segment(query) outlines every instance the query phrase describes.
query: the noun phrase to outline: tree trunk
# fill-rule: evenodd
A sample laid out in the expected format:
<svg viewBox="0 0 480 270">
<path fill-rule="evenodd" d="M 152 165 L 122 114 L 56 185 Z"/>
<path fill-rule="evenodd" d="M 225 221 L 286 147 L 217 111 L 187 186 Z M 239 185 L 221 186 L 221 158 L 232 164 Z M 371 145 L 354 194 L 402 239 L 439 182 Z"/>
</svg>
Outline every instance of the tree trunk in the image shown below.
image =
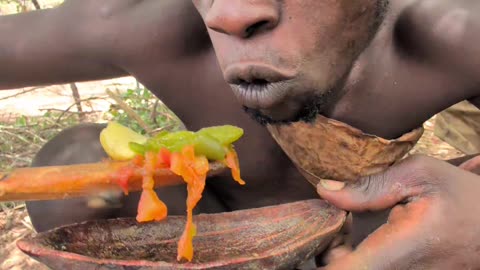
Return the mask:
<svg viewBox="0 0 480 270">
<path fill-rule="evenodd" d="M 85 120 L 85 115 L 82 107 L 80 95 L 77 87 L 75 83 L 71 83 L 70 85 L 72 92 L 73 97 L 79 114 L 79 120 L 82 122 L 86 121 Z"/>
</svg>

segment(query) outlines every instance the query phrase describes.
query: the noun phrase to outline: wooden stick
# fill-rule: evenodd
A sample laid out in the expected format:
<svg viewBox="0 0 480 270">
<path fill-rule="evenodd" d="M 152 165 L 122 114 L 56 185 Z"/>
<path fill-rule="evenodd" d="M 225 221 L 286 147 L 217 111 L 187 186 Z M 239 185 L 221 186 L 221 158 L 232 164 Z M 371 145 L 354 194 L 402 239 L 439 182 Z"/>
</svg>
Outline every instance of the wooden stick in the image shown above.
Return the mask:
<svg viewBox="0 0 480 270">
<path fill-rule="evenodd" d="M 27 168 L 18 169 L 8 174 L 4 174 L 0 173 L 0 202 L 5 201 L 55 200 L 58 199 L 66 199 L 91 195 L 102 191 L 116 189 L 121 189 L 117 181 L 119 173 L 122 169 L 132 166 L 130 162 L 113 162 L 108 161 L 99 163 L 77 165 Z M 155 187 L 160 187 L 184 184 L 183 178 L 173 173 L 168 169 L 157 169 L 154 174 L 155 183 Z M 142 168 L 134 167 L 133 173 L 128 182 L 128 191 L 138 191 L 142 189 Z M 211 163 L 210 166 L 209 176 L 217 175 L 223 172 L 225 168 L 223 164 L 219 163 Z"/>
</svg>

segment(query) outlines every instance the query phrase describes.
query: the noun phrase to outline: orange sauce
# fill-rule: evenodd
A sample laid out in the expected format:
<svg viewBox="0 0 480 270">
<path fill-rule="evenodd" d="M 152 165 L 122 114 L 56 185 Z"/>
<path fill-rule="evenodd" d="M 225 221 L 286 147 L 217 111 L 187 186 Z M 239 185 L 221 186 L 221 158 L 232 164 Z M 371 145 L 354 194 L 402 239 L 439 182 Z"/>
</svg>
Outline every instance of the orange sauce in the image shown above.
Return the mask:
<svg viewBox="0 0 480 270">
<path fill-rule="evenodd" d="M 193 221 L 193 210 L 202 197 L 203 192 L 209 167 L 208 159 L 204 156 L 196 156 L 194 150 L 194 146 L 186 146 L 181 152 L 175 153 L 171 153 L 164 148 L 157 153 L 147 152 L 144 158 L 139 156 L 132 160 L 132 166 L 126 167 L 119 171 L 117 179 L 118 183 L 128 195 L 128 180 L 133 174 L 135 167 L 142 167 L 143 171 L 142 194 L 138 206 L 136 218 L 138 222 L 143 222 L 160 221 L 166 218 L 168 213 L 167 207 L 158 197 L 154 189 L 154 181 L 153 176 L 155 169 L 164 168 L 169 168 L 174 173 L 182 177 L 187 185 L 187 189 L 188 195 L 186 204 L 187 208 L 187 219 L 184 231 L 178 243 L 177 260 L 180 261 L 184 259 L 192 262 L 193 256 L 193 239 L 196 234 L 196 227 Z M 234 149 L 229 148 L 223 164 L 231 169 L 232 177 L 243 186 L 245 183 L 241 178 L 238 157 Z"/>
</svg>

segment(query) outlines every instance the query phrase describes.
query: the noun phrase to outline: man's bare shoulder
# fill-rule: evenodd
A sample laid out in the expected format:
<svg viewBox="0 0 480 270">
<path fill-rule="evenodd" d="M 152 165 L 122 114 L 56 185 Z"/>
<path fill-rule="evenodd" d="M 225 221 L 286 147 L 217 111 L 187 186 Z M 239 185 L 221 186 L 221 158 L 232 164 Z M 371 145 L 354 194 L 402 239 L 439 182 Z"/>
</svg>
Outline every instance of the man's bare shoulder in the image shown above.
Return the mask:
<svg viewBox="0 0 480 270">
<path fill-rule="evenodd" d="M 471 23 L 478 20 L 476 12 L 480 11 L 480 7 L 476 1 L 464 0 L 455 1 L 449 0 L 409 0 L 403 7 L 396 21 L 395 30 L 396 37 L 409 49 L 416 50 L 415 54 L 433 58 L 429 60 L 439 60 L 444 59 L 443 55 L 448 53 L 449 50 L 460 50 L 465 46 L 468 41 L 468 33 L 472 31 L 479 31 L 473 28 Z"/>
<path fill-rule="evenodd" d="M 471 89 L 466 94 L 466 98 L 478 97 L 480 93 L 480 88 L 472 86 L 479 84 L 478 70 L 480 66 L 480 59 L 474 56 L 479 55 L 478 44 L 480 40 L 480 19 L 477 15 L 480 11 L 479 1 L 465 0 L 410 0 L 400 13 L 393 28 L 396 46 L 404 52 L 403 56 L 416 60 L 420 64 L 442 73 L 444 77 L 451 78 Z"/>
</svg>

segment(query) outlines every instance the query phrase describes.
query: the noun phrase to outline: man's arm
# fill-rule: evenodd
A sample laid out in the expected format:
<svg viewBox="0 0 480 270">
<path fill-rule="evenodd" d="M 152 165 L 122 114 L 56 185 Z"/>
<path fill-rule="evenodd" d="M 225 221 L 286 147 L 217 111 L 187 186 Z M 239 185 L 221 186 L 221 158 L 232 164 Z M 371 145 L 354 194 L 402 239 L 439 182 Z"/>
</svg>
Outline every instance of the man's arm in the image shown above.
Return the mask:
<svg viewBox="0 0 480 270">
<path fill-rule="evenodd" d="M 107 32 L 108 19 L 102 17 L 100 12 L 93 12 L 93 1 L 85 1 L 85 6 L 79 5 L 81 1 L 67 1 L 66 3 L 54 9 L 31 12 L 23 14 L 4 16 L 0 17 L 0 72 L 0 89 L 37 85 L 69 82 L 113 77 L 126 74 L 121 69 L 111 66 L 109 62 L 112 53 L 108 51 L 111 33 Z"/>
<path fill-rule="evenodd" d="M 152 59 L 166 64 L 190 53 L 194 53 L 199 47 L 188 39 L 196 39 L 196 35 L 202 36 L 203 26 L 196 18 L 193 6 L 189 1 L 167 0 L 105 0 L 101 1 L 91 0 L 67 0 L 64 4 L 54 9 L 30 12 L 25 14 L 2 16 L 0 22 L 0 89 L 101 79 L 123 76 L 129 74 L 129 65 L 141 63 L 151 63 Z M 148 61 L 141 61 L 145 57 Z"/>
</svg>

